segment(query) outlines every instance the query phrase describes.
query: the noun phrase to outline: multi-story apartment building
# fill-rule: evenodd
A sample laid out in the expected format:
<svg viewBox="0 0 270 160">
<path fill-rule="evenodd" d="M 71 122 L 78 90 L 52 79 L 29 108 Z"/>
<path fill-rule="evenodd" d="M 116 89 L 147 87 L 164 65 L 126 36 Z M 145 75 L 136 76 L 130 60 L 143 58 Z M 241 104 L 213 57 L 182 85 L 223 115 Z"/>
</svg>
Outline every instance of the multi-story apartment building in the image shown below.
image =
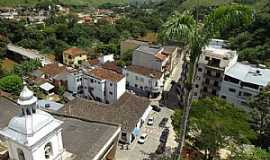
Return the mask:
<svg viewBox="0 0 270 160">
<path fill-rule="evenodd" d="M 131 89 L 136 91 L 143 92 L 145 95 L 150 96 L 150 95 L 155 97 L 156 96 L 161 92 L 163 85 L 164 74 L 161 72 L 156 70 L 143 67 L 134 65 L 131 65 L 124 69 L 123 73 L 126 77 L 127 83 L 127 87 Z"/>
<path fill-rule="evenodd" d="M 226 67 L 230 67 L 231 66 L 237 62 L 238 55 L 237 55 L 236 51 L 234 51 L 224 48 L 224 41 L 222 40 L 213 39 L 208 46 L 204 48 L 198 62 L 198 65 L 194 85 L 194 97 L 192 98 L 196 99 L 205 97 L 210 96 L 215 96 L 219 95 L 219 92 L 221 88 L 221 85 L 224 74 Z"/>
<path fill-rule="evenodd" d="M 100 67 L 97 67 L 93 69 L 88 69 L 84 70 L 84 75 L 82 80 L 83 92 L 83 97 L 86 98 L 91 99 L 105 103 L 111 103 L 115 102 L 125 93 L 126 89 L 126 79 L 123 75 L 111 70 Z"/>
<path fill-rule="evenodd" d="M 168 54 L 164 53 L 164 48 L 156 46 L 148 46 L 142 45 L 135 49 L 132 56 L 132 65 L 142 66 L 143 67 L 153 69 L 162 72 L 164 72 L 167 66 L 166 67 L 168 60 L 169 62 L 169 58 Z"/>
<path fill-rule="evenodd" d="M 164 83 L 164 77 L 170 75 L 175 67 L 179 61 L 178 55 L 178 48 L 174 46 L 168 46 L 162 47 L 145 45 L 141 45 L 136 49 L 134 50 L 132 58 L 132 65 L 128 66 L 124 71 L 127 78 L 127 87 L 133 90 L 144 93 L 149 96 L 150 95 L 154 97 L 158 96 L 162 91 Z"/>
<path fill-rule="evenodd" d="M 250 65 L 250 64 L 237 63 L 232 66 L 226 69 L 222 84 L 220 93 L 220 97 L 231 103 L 232 103 L 237 106 L 244 106 L 246 105 L 248 100 L 249 100 L 254 96 L 258 95 L 260 91 L 269 84 L 270 80 L 270 70 Z"/>
<path fill-rule="evenodd" d="M 72 67 L 76 67 L 80 65 L 82 62 L 87 60 L 87 53 L 83 50 L 82 49 L 73 47 L 73 48 L 66 49 L 63 53 L 63 63 L 67 65 Z"/>
</svg>

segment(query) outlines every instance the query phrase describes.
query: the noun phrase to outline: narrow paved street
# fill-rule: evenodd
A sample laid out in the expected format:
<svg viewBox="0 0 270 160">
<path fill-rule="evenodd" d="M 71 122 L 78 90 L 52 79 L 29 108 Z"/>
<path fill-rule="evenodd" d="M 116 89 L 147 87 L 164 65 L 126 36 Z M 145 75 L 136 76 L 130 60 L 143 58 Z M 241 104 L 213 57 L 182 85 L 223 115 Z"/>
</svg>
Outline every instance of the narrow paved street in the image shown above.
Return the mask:
<svg viewBox="0 0 270 160">
<path fill-rule="evenodd" d="M 150 117 L 154 117 L 154 125 L 150 126 L 145 123 L 141 130 L 140 134 L 145 133 L 148 135 L 148 136 L 144 144 L 140 144 L 137 142 L 138 138 L 130 145 L 128 150 L 121 150 L 120 147 L 121 149 L 120 145 L 117 149 L 116 158 L 116 160 L 143 160 L 144 158 L 148 158 L 150 153 L 155 153 L 156 150 L 159 144 L 159 140 L 161 133 L 163 129 L 159 127 L 159 124 L 162 118 L 166 117 L 170 119 L 169 120 L 167 124 L 168 128 L 169 126 L 170 132 L 166 146 L 172 148 L 176 147 L 177 144 L 174 139 L 175 139 L 175 134 L 172 128 L 170 116 L 174 113 L 174 111 L 165 107 L 159 112 L 160 113 L 153 111 L 152 110 L 148 118 Z"/>
</svg>

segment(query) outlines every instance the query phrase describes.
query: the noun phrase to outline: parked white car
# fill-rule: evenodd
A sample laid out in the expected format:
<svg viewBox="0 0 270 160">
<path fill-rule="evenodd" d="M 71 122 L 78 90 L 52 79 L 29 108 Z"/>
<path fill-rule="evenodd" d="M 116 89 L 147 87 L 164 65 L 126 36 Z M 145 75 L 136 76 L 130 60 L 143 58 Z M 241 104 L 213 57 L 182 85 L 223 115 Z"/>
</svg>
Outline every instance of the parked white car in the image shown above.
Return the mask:
<svg viewBox="0 0 270 160">
<path fill-rule="evenodd" d="M 152 117 L 151 116 L 148 120 L 147 124 L 149 125 L 153 125 L 154 123 L 154 118 Z"/>
<path fill-rule="evenodd" d="M 141 134 L 141 135 L 138 140 L 138 143 L 143 144 L 144 144 L 146 140 L 148 135 L 145 133 Z"/>
</svg>

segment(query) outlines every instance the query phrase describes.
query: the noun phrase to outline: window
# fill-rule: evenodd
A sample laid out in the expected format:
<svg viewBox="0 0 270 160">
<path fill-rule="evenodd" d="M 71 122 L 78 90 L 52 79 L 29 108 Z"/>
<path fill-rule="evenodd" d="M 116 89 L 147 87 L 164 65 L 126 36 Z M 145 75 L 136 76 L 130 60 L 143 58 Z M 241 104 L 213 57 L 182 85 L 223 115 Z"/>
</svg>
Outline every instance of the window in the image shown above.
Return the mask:
<svg viewBox="0 0 270 160">
<path fill-rule="evenodd" d="M 216 76 L 218 79 L 221 75 L 221 73 L 217 72 L 216 75 Z"/>
<path fill-rule="evenodd" d="M 202 68 L 198 68 L 198 72 L 202 72 Z"/>
<path fill-rule="evenodd" d="M 143 90 L 143 87 L 141 85 L 140 89 Z"/>
<path fill-rule="evenodd" d="M 197 96 L 197 92 L 194 92 L 194 96 Z"/>
<path fill-rule="evenodd" d="M 138 86 L 136 83 L 135 85 L 136 89 Z"/>
<path fill-rule="evenodd" d="M 226 99 L 226 96 L 222 95 L 221 97 L 222 99 Z"/>
<path fill-rule="evenodd" d="M 212 95 L 216 96 L 217 95 L 217 91 L 216 90 L 212 90 Z"/>
<path fill-rule="evenodd" d="M 112 83 L 110 83 L 110 86 L 112 86 Z"/>
<path fill-rule="evenodd" d="M 78 78 L 77 81 L 78 83 L 80 80 L 80 78 Z"/>
<path fill-rule="evenodd" d="M 138 78 L 139 77 L 135 76 L 135 79 L 138 80 Z"/>
<path fill-rule="evenodd" d="M 200 86 L 197 84 L 196 83 L 195 88 L 198 88 Z"/>
<path fill-rule="evenodd" d="M 224 80 L 230 82 L 237 84 L 239 83 L 239 80 L 235 78 L 225 75 Z"/>
<path fill-rule="evenodd" d="M 126 74 L 127 78 L 129 75 L 127 72 Z"/>
<path fill-rule="evenodd" d="M 17 152 L 19 160 L 25 160 L 24 152 L 20 149 L 17 149 Z"/>
<path fill-rule="evenodd" d="M 242 96 L 242 92 L 240 91 L 238 95 L 241 96 Z"/>
<path fill-rule="evenodd" d="M 205 60 L 209 60 L 210 59 L 207 55 L 205 58 Z"/>
<path fill-rule="evenodd" d="M 207 77 L 205 80 L 205 84 L 209 84 L 210 81 Z"/>
<path fill-rule="evenodd" d="M 209 70 L 207 70 L 207 75 L 211 76 L 211 71 Z"/>
<path fill-rule="evenodd" d="M 232 92 L 236 92 L 236 90 L 232 88 L 229 88 L 229 91 Z"/>
<path fill-rule="evenodd" d="M 214 84 L 215 87 L 218 87 L 219 86 L 219 82 L 217 81 L 215 81 Z"/>
<path fill-rule="evenodd" d="M 52 157 L 53 153 L 52 146 L 51 142 L 50 142 L 46 144 L 44 148 L 45 155 L 45 159 L 50 159 Z"/>
<path fill-rule="evenodd" d="M 248 97 L 252 96 L 252 94 L 245 92 L 244 91 L 243 96 Z"/>
<path fill-rule="evenodd" d="M 205 92 L 207 92 L 207 87 L 204 87 L 203 90 Z"/>
<path fill-rule="evenodd" d="M 113 94 L 110 90 L 109 94 L 112 95 Z"/>
<path fill-rule="evenodd" d="M 95 81 L 92 79 L 90 79 L 91 83 L 93 83 Z"/>
<path fill-rule="evenodd" d="M 143 82 L 144 82 L 144 78 L 139 79 Z"/>
</svg>

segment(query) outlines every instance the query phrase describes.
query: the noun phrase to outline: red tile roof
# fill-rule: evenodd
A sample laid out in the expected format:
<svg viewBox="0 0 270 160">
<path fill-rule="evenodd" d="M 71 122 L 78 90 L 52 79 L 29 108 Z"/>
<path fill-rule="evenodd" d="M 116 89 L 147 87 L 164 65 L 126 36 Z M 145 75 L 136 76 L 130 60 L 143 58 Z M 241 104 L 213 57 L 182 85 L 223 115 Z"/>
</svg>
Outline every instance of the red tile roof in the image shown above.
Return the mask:
<svg viewBox="0 0 270 160">
<path fill-rule="evenodd" d="M 163 61 L 168 57 L 167 55 L 162 52 L 158 52 L 160 53 L 155 54 L 155 57 L 160 60 Z"/>
<path fill-rule="evenodd" d="M 122 74 L 122 70 L 121 67 L 117 66 L 118 65 L 114 62 L 107 62 L 103 64 L 102 65 L 103 68 L 111 70 L 116 72 L 120 74 Z"/>
<path fill-rule="evenodd" d="M 117 81 L 115 82 L 119 81 L 124 78 L 124 76 L 114 71 L 100 67 L 96 67 L 95 69 L 89 70 L 89 73 L 90 75 L 95 77 L 99 79 L 104 79 L 113 81 Z"/>
<path fill-rule="evenodd" d="M 99 59 L 97 58 L 89 60 L 88 61 L 91 66 L 92 65 L 98 65 L 99 63 Z"/>
<path fill-rule="evenodd" d="M 48 76 L 51 76 L 52 77 L 56 75 L 65 71 L 66 69 L 67 68 L 63 65 L 60 65 L 56 63 L 52 63 L 54 64 L 49 64 L 39 69 L 42 71 Z"/>
<path fill-rule="evenodd" d="M 87 53 L 83 50 L 79 48 L 73 47 L 72 48 L 66 49 L 64 52 L 64 54 L 70 55 L 70 56 L 74 57 L 78 56 L 82 54 L 86 54 Z"/>
<path fill-rule="evenodd" d="M 161 78 L 162 74 L 162 72 L 152 69 L 139 66 L 133 65 L 131 65 L 127 67 L 128 71 L 135 72 L 135 73 L 143 75 L 147 77 L 158 78 L 158 79 Z"/>
</svg>

